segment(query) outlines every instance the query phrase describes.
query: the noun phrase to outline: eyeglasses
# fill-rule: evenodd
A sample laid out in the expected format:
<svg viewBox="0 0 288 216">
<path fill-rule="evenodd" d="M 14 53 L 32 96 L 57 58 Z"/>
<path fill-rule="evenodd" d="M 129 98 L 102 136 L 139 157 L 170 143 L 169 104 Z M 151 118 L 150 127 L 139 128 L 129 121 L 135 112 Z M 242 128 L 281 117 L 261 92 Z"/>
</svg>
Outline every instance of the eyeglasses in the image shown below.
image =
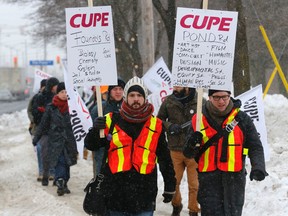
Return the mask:
<svg viewBox="0 0 288 216">
<path fill-rule="evenodd" d="M 227 101 L 230 97 L 230 95 L 225 95 L 223 96 L 212 96 L 213 100 L 218 101 L 221 99 L 224 101 Z"/>
</svg>

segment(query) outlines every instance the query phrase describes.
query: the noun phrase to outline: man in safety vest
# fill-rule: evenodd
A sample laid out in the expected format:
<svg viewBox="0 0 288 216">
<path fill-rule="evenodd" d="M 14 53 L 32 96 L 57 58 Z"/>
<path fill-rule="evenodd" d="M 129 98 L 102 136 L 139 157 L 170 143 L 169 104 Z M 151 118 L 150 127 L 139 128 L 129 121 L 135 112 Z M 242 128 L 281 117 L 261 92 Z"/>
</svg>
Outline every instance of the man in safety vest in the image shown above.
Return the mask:
<svg viewBox="0 0 288 216">
<path fill-rule="evenodd" d="M 199 121 L 200 131 L 196 131 L 196 116 L 192 116 L 192 129 L 196 132 L 191 132 L 188 136 L 183 153 L 188 158 L 194 157 L 198 163 L 198 176 L 199 182 L 198 201 L 201 207 L 201 216 L 241 216 L 244 202 L 246 178 L 245 159 L 248 154 L 251 164 L 250 180 L 262 181 L 268 175 L 265 170 L 265 164 L 263 148 L 254 124 L 250 117 L 245 112 L 240 111 L 241 101 L 230 97 L 231 92 L 224 90 L 209 90 L 208 94 L 209 100 L 204 104 L 201 117 Z"/>
<path fill-rule="evenodd" d="M 157 163 L 158 163 L 164 182 L 163 202 L 167 203 L 171 201 L 175 191 L 176 180 L 172 162 L 167 145 L 161 120 L 151 114 L 154 110 L 153 105 L 147 101 L 148 92 L 142 80 L 138 77 L 134 77 L 126 83 L 124 90 L 124 99 L 120 109 L 120 113 L 115 112 L 111 112 L 102 117 L 98 117 L 94 120 L 93 127 L 86 136 L 85 142 L 98 148 L 102 146 L 106 146 L 107 152 L 106 164 L 100 169 L 104 176 L 104 189 L 106 205 L 109 216 L 120 215 L 131 215 L 152 216 L 156 207 L 157 185 Z M 100 138 L 99 129 L 104 129 L 105 138 Z"/>
</svg>

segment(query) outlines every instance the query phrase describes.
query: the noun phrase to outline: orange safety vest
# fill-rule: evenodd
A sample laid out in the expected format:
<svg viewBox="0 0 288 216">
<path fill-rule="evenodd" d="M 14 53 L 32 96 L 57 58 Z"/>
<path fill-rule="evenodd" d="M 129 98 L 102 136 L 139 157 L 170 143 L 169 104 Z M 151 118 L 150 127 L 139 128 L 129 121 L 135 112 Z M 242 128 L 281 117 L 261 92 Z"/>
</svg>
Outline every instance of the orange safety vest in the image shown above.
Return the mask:
<svg viewBox="0 0 288 216">
<path fill-rule="evenodd" d="M 218 169 L 222 171 L 231 172 L 237 172 L 242 170 L 243 162 L 243 154 L 246 154 L 246 150 L 243 146 L 244 140 L 244 136 L 242 131 L 238 124 L 236 125 L 233 130 L 229 133 L 228 137 L 227 162 L 222 162 L 220 161 L 223 145 L 223 136 L 219 139 L 217 144 L 213 144 L 200 156 L 198 164 L 198 168 L 199 172 L 209 172 Z M 205 116 L 203 114 L 201 117 L 200 133 L 201 132 L 203 136 L 202 141 L 200 148 L 210 139 L 218 132 L 210 126 Z M 226 118 L 222 125 L 222 128 L 225 128 L 226 125 L 231 123 L 240 110 L 241 109 L 237 108 L 232 110 L 231 114 Z M 196 125 L 196 114 L 192 118 L 192 122 L 194 129 Z"/>
<path fill-rule="evenodd" d="M 147 174 L 151 173 L 154 169 L 157 162 L 156 149 L 157 149 L 158 141 L 162 131 L 162 121 L 156 117 L 152 116 L 146 122 L 136 140 L 133 142 L 132 138 L 125 133 L 116 123 L 112 133 L 112 137 L 108 151 L 108 164 L 112 173 L 116 173 L 120 172 L 129 171 L 133 166 L 139 173 L 143 174 Z M 112 121 L 112 112 L 106 115 L 106 126 L 104 132 L 107 137 Z"/>
</svg>

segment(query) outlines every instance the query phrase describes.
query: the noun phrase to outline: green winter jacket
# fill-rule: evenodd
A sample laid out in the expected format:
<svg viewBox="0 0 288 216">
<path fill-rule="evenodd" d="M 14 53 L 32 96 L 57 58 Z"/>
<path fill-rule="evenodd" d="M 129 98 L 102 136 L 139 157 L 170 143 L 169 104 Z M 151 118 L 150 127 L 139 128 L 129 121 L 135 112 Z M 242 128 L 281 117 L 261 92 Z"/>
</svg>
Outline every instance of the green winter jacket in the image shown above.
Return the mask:
<svg viewBox="0 0 288 216">
<path fill-rule="evenodd" d="M 159 117 L 162 121 L 167 133 L 168 143 L 168 147 L 170 150 L 177 151 L 183 151 L 187 129 L 188 127 L 185 128 L 181 134 L 177 135 L 171 135 L 169 132 L 169 126 L 173 124 L 177 124 L 181 125 L 186 122 L 191 121 L 192 117 L 196 112 L 197 108 L 197 99 L 196 94 L 193 99 L 183 104 L 172 94 L 167 97 L 163 102 L 160 107 L 157 117 Z M 190 127 L 193 125 L 189 126 Z"/>
</svg>

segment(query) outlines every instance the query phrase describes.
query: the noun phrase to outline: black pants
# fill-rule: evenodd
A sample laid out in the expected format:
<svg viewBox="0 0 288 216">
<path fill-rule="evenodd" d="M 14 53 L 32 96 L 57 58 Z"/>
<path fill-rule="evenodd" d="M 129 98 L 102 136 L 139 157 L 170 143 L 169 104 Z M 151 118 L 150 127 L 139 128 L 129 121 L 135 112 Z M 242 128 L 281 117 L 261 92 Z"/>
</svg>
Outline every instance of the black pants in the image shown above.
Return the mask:
<svg viewBox="0 0 288 216">
<path fill-rule="evenodd" d="M 246 175 L 245 168 L 240 172 L 223 172 L 218 170 L 211 172 L 198 172 L 199 186 L 198 195 L 197 199 L 201 206 L 201 216 L 241 216 L 244 203 L 245 195 Z"/>
</svg>

